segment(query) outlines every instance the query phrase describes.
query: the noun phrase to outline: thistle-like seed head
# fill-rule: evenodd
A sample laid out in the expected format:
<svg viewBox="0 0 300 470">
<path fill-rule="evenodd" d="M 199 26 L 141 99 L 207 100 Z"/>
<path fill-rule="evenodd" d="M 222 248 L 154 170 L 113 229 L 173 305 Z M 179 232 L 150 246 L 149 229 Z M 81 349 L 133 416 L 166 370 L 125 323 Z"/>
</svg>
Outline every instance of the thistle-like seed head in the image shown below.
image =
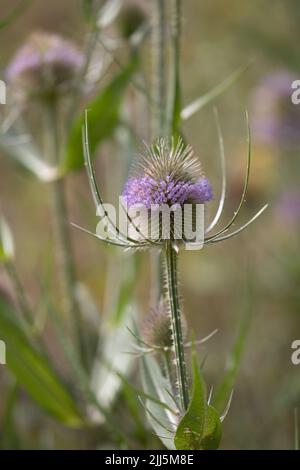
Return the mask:
<svg viewBox="0 0 300 470">
<path fill-rule="evenodd" d="M 15 89 L 20 96 L 28 98 L 33 97 L 44 98 L 52 98 L 58 94 L 65 93 L 70 87 L 70 83 L 74 77 L 78 69 L 82 66 L 84 59 L 83 55 L 72 42 L 64 39 L 58 35 L 41 32 L 37 32 L 31 34 L 26 42 L 18 51 L 6 70 L 6 79 Z"/>
</svg>

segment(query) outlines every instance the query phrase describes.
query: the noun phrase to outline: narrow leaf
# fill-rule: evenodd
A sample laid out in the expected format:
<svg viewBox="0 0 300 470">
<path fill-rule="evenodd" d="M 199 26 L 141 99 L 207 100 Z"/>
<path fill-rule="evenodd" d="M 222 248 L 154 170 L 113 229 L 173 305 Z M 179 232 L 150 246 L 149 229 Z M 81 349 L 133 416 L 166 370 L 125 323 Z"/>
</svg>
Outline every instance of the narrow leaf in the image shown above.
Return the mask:
<svg viewBox="0 0 300 470">
<path fill-rule="evenodd" d="M 39 406 L 62 423 L 71 427 L 79 427 L 83 424 L 83 420 L 74 400 L 67 388 L 45 358 L 34 349 L 18 324 L 13 318 L 13 313 L 9 307 L 0 301 L 0 337 L 6 342 L 7 359 L 7 366 L 16 377 L 19 383 Z"/>
<path fill-rule="evenodd" d="M 236 83 L 249 67 L 249 64 L 246 65 L 239 68 L 228 77 L 215 87 L 204 95 L 200 97 L 185 107 L 181 112 L 181 116 L 182 120 L 186 120 L 193 116 L 197 112 L 217 98 L 230 88 L 234 84 Z"/>
<path fill-rule="evenodd" d="M 111 136 L 119 122 L 119 113 L 121 104 L 125 90 L 131 78 L 136 66 L 136 61 L 133 61 L 118 74 L 111 81 L 88 106 L 89 112 L 89 142 L 91 154 L 93 157 L 98 146 L 107 138 Z M 82 168 L 84 164 L 84 158 L 81 150 L 82 146 L 82 130 L 85 120 L 84 112 L 75 123 L 70 133 L 67 145 L 66 157 L 62 165 L 61 171 L 64 173 Z"/>
<path fill-rule="evenodd" d="M 0 217 L 0 262 L 7 262 L 11 261 L 14 257 L 14 243 L 12 234 L 10 228 L 7 223 L 3 217 Z"/>
<path fill-rule="evenodd" d="M 143 388 L 145 393 L 154 399 L 147 399 L 145 404 L 148 420 L 155 433 L 169 450 L 173 450 L 175 449 L 173 441 L 175 433 L 177 418 L 172 411 L 170 411 L 158 402 L 165 403 L 169 408 L 174 409 L 174 403 L 170 395 L 171 392 L 169 384 L 165 377 L 163 376 L 157 363 L 153 357 L 147 355 L 142 357 L 141 362 L 141 372 Z"/>
</svg>

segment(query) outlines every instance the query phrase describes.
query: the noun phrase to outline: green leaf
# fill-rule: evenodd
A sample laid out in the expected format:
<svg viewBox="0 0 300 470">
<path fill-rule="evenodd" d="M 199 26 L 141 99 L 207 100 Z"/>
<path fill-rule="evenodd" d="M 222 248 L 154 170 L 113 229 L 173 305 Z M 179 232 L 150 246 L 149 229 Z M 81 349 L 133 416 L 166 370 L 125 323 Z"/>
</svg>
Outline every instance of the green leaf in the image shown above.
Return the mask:
<svg viewBox="0 0 300 470">
<path fill-rule="evenodd" d="M 179 423 L 174 440 L 175 445 L 177 450 L 197 450 L 201 449 L 201 443 L 205 427 L 207 410 L 206 399 L 206 387 L 200 372 L 195 352 L 193 355 L 193 385 L 190 403 L 187 411 Z"/>
<path fill-rule="evenodd" d="M 241 362 L 250 330 L 253 309 L 256 295 L 254 283 L 253 274 L 250 272 L 244 291 L 243 300 L 244 305 L 241 308 L 241 316 L 235 341 L 231 350 L 223 376 L 215 391 L 214 395 L 213 404 L 220 413 L 222 413 L 229 399 L 233 389 L 236 383 Z"/>
<path fill-rule="evenodd" d="M 76 403 L 66 387 L 46 359 L 39 353 L 35 349 L 30 343 L 19 325 L 13 317 L 12 309 L 2 301 L 0 301 L 0 338 L 5 341 L 6 347 L 6 365 L 15 376 L 18 382 L 41 408 L 62 423 L 71 427 L 79 427 L 83 425 L 83 419 L 77 407 Z"/>
<path fill-rule="evenodd" d="M 209 405 L 208 404 L 206 412 L 206 416 L 204 429 L 201 441 L 201 449 L 208 450 L 213 450 L 218 449 L 221 439 L 222 435 L 221 422 L 219 415 L 216 409 Z"/>
<path fill-rule="evenodd" d="M 42 157 L 36 146 L 28 135 L 21 136 L 15 135 L 10 132 L 5 135 L 1 134 L 0 139 L 0 146 L 8 156 L 12 158 L 15 162 L 42 182 L 50 182 L 55 180 L 59 177 L 58 170 L 55 166 L 50 165 L 42 159 Z"/>
<path fill-rule="evenodd" d="M 170 385 L 167 380 L 162 374 L 158 365 L 154 358 L 149 355 L 144 355 L 141 360 L 141 373 L 143 389 L 146 394 L 153 398 L 151 399 L 146 399 L 145 406 L 148 420 L 156 435 L 169 450 L 175 450 L 174 443 L 174 438 L 177 420 L 178 419 L 176 415 L 177 410 L 172 411 L 175 407 L 174 401 L 172 399 Z M 164 405 L 167 405 L 167 409 Z"/>
<path fill-rule="evenodd" d="M 197 112 L 217 98 L 230 88 L 234 84 L 238 81 L 241 76 L 248 70 L 250 64 L 245 65 L 239 68 L 228 77 L 215 87 L 211 90 L 188 105 L 181 111 L 181 120 L 187 120 Z"/>
<path fill-rule="evenodd" d="M 118 325 L 100 331 L 98 353 L 95 358 L 91 374 L 91 388 L 103 408 L 109 411 L 122 387 L 122 381 L 117 373 L 128 376 L 133 366 L 132 354 L 127 353 L 131 350 L 132 340 L 132 336 L 126 327 L 134 327 L 133 319 L 135 315 L 135 307 L 127 304 Z M 102 422 L 104 418 L 99 410 L 91 408 L 91 414 L 94 419 Z"/>
<path fill-rule="evenodd" d="M 11 261 L 14 257 L 14 243 L 12 234 L 10 228 L 7 223 L 3 217 L 0 217 L 0 262 L 6 263 L 7 262 Z"/>
<path fill-rule="evenodd" d="M 121 72 L 113 78 L 110 82 L 91 103 L 88 104 L 89 143 L 91 154 L 93 157 L 97 148 L 105 139 L 111 136 L 113 132 L 119 123 L 119 113 L 124 93 L 136 67 L 136 61 L 134 58 L 127 66 L 123 68 Z M 80 169 L 84 164 L 84 160 L 82 148 L 82 129 L 85 117 L 84 112 L 75 123 L 70 133 L 67 145 L 66 157 L 62 164 L 61 170 L 63 174 L 75 170 Z"/>
</svg>

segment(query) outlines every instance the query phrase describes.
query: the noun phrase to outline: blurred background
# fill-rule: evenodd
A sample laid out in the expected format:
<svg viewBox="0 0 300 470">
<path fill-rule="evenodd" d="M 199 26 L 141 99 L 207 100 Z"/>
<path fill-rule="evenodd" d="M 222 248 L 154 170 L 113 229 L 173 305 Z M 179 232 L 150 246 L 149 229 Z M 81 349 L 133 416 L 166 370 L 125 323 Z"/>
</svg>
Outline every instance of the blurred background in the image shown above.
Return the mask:
<svg viewBox="0 0 300 470">
<path fill-rule="evenodd" d="M 299 26 L 300 6 L 298 0 L 254 0 L 250 2 L 238 2 L 234 0 L 183 1 L 181 75 L 183 105 L 188 104 L 220 83 L 240 67 L 250 64 L 235 83 L 214 101 L 184 122 L 182 127 L 185 138 L 193 147 L 213 185 L 215 198 L 208 208 L 208 220 L 214 216 L 221 187 L 217 132 L 213 112 L 213 105 L 217 107 L 224 139 L 228 184 L 223 223 L 227 222 L 238 204 L 247 160 L 247 126 L 244 112 L 248 110 L 252 132 L 252 163 L 250 186 L 239 221 L 246 222 L 264 203 L 269 203 L 269 209 L 240 236 L 195 252 L 184 251 L 180 257 L 181 285 L 185 312 L 191 332 L 199 339 L 217 328 L 217 334 L 198 350 L 205 359 L 205 375 L 208 386 L 217 386 L 226 367 L 232 370 L 234 394 L 229 413 L 224 423 L 221 449 L 289 449 L 294 447 L 294 410 L 300 403 L 300 367 L 291 363 L 291 343 L 300 337 L 300 268 L 299 245 L 300 207 L 299 166 L 300 134 L 300 107 L 291 103 L 291 81 L 300 78 Z M 40 280 L 43 276 L 50 281 L 53 300 L 58 297 L 48 198 L 44 183 L 31 176 L 0 148 L 0 210 L 10 225 L 15 240 L 16 266 L 34 312 L 38 310 L 41 294 Z M 96 428 L 69 430 L 40 409 L 21 387 L 13 388 L 14 380 L 5 366 L 0 365 L 0 424 L 2 448 L 107 448 L 115 446 L 103 431 Z M 0 31 L 0 64 L 3 74 L 13 55 L 32 31 L 40 30 L 58 33 L 73 40 L 81 48 L 87 25 L 82 19 L 82 6 L 79 0 L 30 1 L 11 23 Z M 130 255 L 105 246 L 71 226 L 71 234 L 78 278 L 93 297 L 101 323 L 104 310 L 112 310 L 119 294 L 118 284 L 130 275 L 123 266 L 131 267 Z M 148 124 L 149 118 L 142 98 L 129 85 L 121 111 L 136 129 L 131 144 L 119 130 L 101 145 L 94 163 L 105 200 L 112 201 L 121 193 L 128 169 L 128 154 L 134 155 L 140 147 L 138 142 L 149 139 Z M 97 221 L 84 168 L 67 175 L 68 222 L 94 228 Z M 137 323 L 141 325 L 151 306 L 150 271 L 150 253 L 137 255 L 139 273 L 134 283 L 134 294 L 137 299 Z M 130 23 L 134 5 L 142 15 L 148 15 L 150 1 L 124 1 L 119 15 L 106 31 L 108 41 L 124 40 L 124 32 Z M 46 318 L 44 330 L 46 344 L 62 375 L 68 377 L 68 366 L 64 363 L 51 326 Z M 139 75 L 149 84 L 150 54 L 149 37 L 141 46 Z M 13 298 L 14 292 L 3 268 L 0 272 L 0 295 Z M 130 427 L 133 419 L 123 410 L 124 392 L 120 393 L 114 405 L 115 413 L 121 412 Z M 123 63 L 127 56 L 126 48 L 121 41 L 115 50 L 116 57 Z M 14 2 L 1 0 L 1 17 L 8 15 Z M 34 131 L 41 116 L 39 109 L 31 111 Z M 161 445 L 151 436 L 146 445 L 151 448 Z M 99 86 L 115 71 L 113 63 Z M 144 422 L 144 410 L 140 407 L 140 420 Z M 134 364 L 132 381 L 136 375 Z M 6 112 L 1 104 L 0 113 Z"/>
</svg>

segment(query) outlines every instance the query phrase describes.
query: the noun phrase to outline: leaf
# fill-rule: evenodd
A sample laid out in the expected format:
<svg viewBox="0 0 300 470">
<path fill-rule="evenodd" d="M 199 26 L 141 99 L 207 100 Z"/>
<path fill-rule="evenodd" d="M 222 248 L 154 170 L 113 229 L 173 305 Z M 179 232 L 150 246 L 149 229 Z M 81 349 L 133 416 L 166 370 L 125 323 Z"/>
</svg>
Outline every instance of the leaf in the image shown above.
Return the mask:
<svg viewBox="0 0 300 470">
<path fill-rule="evenodd" d="M 221 421 L 218 413 L 216 409 L 208 404 L 206 411 L 206 415 L 205 424 L 201 441 L 201 449 L 208 450 L 214 450 L 218 449 L 221 440 L 222 434 Z"/>
<path fill-rule="evenodd" d="M 235 385 L 237 378 L 246 343 L 249 334 L 251 323 L 253 308 L 255 300 L 255 290 L 253 274 L 249 272 L 247 283 L 243 297 L 243 301 L 244 303 L 241 316 L 236 338 L 228 359 L 227 366 L 219 384 L 216 389 L 214 396 L 213 404 L 220 413 L 222 413 L 225 406 Z"/>
<path fill-rule="evenodd" d="M 185 107 L 181 112 L 181 119 L 186 120 L 193 116 L 197 112 L 217 98 L 221 95 L 234 84 L 238 81 L 241 76 L 248 70 L 250 64 L 248 64 L 239 68 L 228 77 L 215 87 L 202 96 L 197 99 Z"/>
<path fill-rule="evenodd" d="M 187 411 L 179 423 L 174 440 L 175 446 L 177 450 L 197 450 L 201 449 L 201 442 L 205 428 L 207 410 L 206 399 L 206 387 L 200 372 L 195 352 L 193 355 L 193 385 L 191 399 Z"/>
<path fill-rule="evenodd" d="M 129 82 L 136 67 L 136 60 L 133 59 L 127 66 L 123 68 L 121 72 L 113 78 L 110 82 L 99 94 L 93 101 L 88 104 L 89 142 L 91 154 L 94 155 L 97 148 L 106 138 L 110 137 L 117 126 L 119 122 L 119 113 L 121 104 L 125 90 Z M 82 128 L 85 121 L 84 112 L 75 123 L 71 130 L 67 144 L 66 157 L 62 164 L 61 170 L 63 174 L 75 170 L 80 169 L 84 164 L 84 160 L 82 148 Z"/>
<path fill-rule="evenodd" d="M 154 399 L 146 399 L 145 406 L 149 423 L 159 438 L 168 450 L 175 450 L 174 443 L 173 441 L 177 422 L 177 418 L 174 413 L 158 402 L 160 402 L 172 409 L 174 409 L 174 403 L 171 397 L 171 391 L 169 383 L 162 374 L 158 365 L 154 358 L 149 355 L 144 355 L 141 360 L 141 373 L 143 389 L 145 393 Z"/>
<path fill-rule="evenodd" d="M 133 322 L 134 312 L 132 306 L 127 305 L 118 326 L 106 331 L 105 338 L 102 330 L 100 331 L 99 350 L 94 362 L 91 377 L 91 388 L 103 408 L 109 410 L 113 404 L 116 397 L 121 389 L 122 381 L 116 372 L 119 372 L 126 377 L 130 372 L 133 365 L 132 356 L 125 353 L 130 350 L 132 341 L 131 335 L 126 327 L 133 327 Z M 103 422 L 105 418 L 99 410 L 95 408 L 91 408 L 91 416 L 94 421 Z"/>
<path fill-rule="evenodd" d="M 14 243 L 12 234 L 10 228 L 7 223 L 3 217 L 0 217 L 0 262 L 7 262 L 11 261 L 14 257 Z"/>
<path fill-rule="evenodd" d="M 115 19 L 121 10 L 122 4 L 121 0 L 107 0 L 100 10 L 98 16 L 97 20 L 97 24 L 100 29 L 108 27 Z"/>
<path fill-rule="evenodd" d="M 7 154 L 26 170 L 28 171 L 38 179 L 44 182 L 48 182 L 53 181 L 59 177 L 57 168 L 48 164 L 47 162 L 43 161 L 41 155 L 29 136 L 26 135 L 22 136 L 12 135 L 11 133 L 5 136 L 2 134 L 0 138 L 0 145 Z"/>
<path fill-rule="evenodd" d="M 2 301 L 0 301 L 0 337 L 6 342 L 6 362 L 7 366 L 15 376 L 18 382 L 41 408 L 62 423 L 71 427 L 79 427 L 83 425 L 83 419 L 77 407 L 77 405 L 67 388 L 45 358 L 39 353 L 35 349 L 30 343 L 15 319 L 13 319 L 13 311 Z"/>
</svg>

